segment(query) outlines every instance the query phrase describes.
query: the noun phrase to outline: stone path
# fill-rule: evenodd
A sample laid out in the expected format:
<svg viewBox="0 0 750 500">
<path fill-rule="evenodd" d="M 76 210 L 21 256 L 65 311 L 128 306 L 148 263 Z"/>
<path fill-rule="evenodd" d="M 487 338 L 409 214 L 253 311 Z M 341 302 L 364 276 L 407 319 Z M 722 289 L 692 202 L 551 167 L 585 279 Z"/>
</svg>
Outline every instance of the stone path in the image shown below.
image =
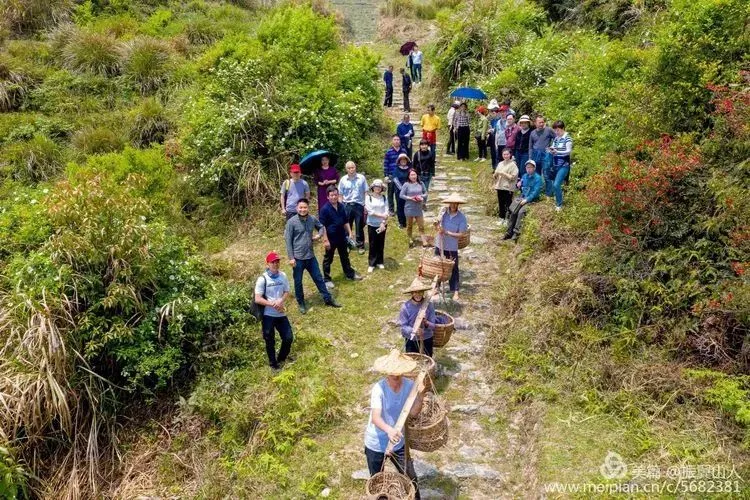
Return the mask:
<svg viewBox="0 0 750 500">
<path fill-rule="evenodd" d="M 488 328 L 499 319 L 494 316 L 490 295 L 490 284 L 505 275 L 508 260 L 497 258 L 501 250 L 498 246 L 502 233 L 495 218 L 484 214 L 483 199 L 492 194 L 490 189 L 473 181 L 481 170 L 491 168 L 487 162 L 457 162 L 453 156 L 446 156 L 442 154 L 445 129 L 439 133 L 436 173 L 431 186 L 428 208 L 425 214 L 426 227 L 430 228 L 441 207 L 438 200 L 454 191 L 469 201 L 463 208 L 472 227 L 471 245 L 460 252 L 461 300 L 454 304 L 448 291 L 436 306 L 453 315 L 456 321 L 456 330 L 445 348 L 435 348 L 435 357 L 438 364 L 438 377 L 435 383 L 439 393 L 450 409 L 450 437 L 447 445 L 434 453 L 413 452 L 423 499 L 465 498 L 480 499 L 515 498 L 528 495 L 523 478 L 514 477 L 528 460 L 533 441 L 528 438 L 529 419 L 519 413 L 511 413 L 494 396 L 490 369 L 485 364 L 483 353 L 493 347 L 486 344 Z M 402 115 L 400 89 L 394 89 L 394 107 L 385 112 L 397 121 Z M 416 266 L 424 250 L 419 247 L 409 250 L 404 263 Z M 395 330 L 392 326 L 381 347 L 392 347 Z M 421 109 L 418 86 L 411 95 L 414 109 Z M 366 469 L 353 472 L 352 478 L 365 479 L 369 476 Z M 421 128 L 415 123 L 415 137 L 421 137 Z M 408 285 L 405 280 L 394 285 L 398 287 Z M 415 113 L 411 121 L 419 120 Z"/>
</svg>

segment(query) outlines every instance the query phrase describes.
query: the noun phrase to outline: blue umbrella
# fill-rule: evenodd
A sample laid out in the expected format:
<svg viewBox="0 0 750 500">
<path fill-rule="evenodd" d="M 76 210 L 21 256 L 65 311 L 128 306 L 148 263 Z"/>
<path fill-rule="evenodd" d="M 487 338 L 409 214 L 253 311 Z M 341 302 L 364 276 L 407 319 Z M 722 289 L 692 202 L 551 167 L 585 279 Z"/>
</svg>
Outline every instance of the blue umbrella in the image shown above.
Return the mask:
<svg viewBox="0 0 750 500">
<path fill-rule="evenodd" d="M 322 156 L 328 156 L 330 163 L 330 165 L 335 167 L 338 157 L 336 154 L 326 150 L 317 150 L 307 154 L 301 159 L 299 163 L 303 173 L 311 173 L 315 170 L 320 167 Z"/>
<path fill-rule="evenodd" d="M 479 89 L 470 87 L 459 87 L 453 91 L 450 95 L 452 97 L 470 99 L 486 99 L 487 97 L 485 93 Z"/>
</svg>

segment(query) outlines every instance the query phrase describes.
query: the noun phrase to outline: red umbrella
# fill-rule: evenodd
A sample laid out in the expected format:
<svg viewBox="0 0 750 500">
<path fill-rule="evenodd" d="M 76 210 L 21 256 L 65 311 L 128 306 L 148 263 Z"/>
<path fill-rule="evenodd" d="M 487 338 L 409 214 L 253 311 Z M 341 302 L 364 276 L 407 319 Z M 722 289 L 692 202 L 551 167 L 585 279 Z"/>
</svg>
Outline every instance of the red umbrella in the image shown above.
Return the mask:
<svg viewBox="0 0 750 500">
<path fill-rule="evenodd" d="M 413 48 L 413 47 L 417 45 L 415 41 L 409 41 L 407 42 L 401 46 L 399 50 L 401 54 L 405 56 L 409 54 Z"/>
</svg>

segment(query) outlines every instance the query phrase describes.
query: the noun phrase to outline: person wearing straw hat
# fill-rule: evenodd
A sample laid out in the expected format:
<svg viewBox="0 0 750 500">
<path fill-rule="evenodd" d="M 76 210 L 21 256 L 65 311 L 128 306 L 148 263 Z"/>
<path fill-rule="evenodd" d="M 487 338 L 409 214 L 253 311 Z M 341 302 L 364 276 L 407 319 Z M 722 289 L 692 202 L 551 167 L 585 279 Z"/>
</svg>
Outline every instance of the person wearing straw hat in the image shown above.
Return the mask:
<svg viewBox="0 0 750 500">
<path fill-rule="evenodd" d="M 416 499 L 420 498 L 417 477 L 412 460 L 406 458 L 403 434 L 394 427 L 406 403 L 415 382 L 403 376 L 417 369 L 417 362 L 394 349 L 389 354 L 376 359 L 373 366 L 375 371 L 386 376 L 372 386 L 370 401 L 370 414 L 364 436 L 365 454 L 370 475 L 372 476 L 382 471 L 389 443 L 393 446 L 388 457 L 400 473 L 405 474 L 411 479 L 416 491 Z M 422 407 L 424 388 L 423 383 L 409 413 L 412 417 L 418 415 Z"/>
<path fill-rule="evenodd" d="M 367 218 L 369 249 L 368 262 L 369 265 L 367 273 L 372 273 L 376 267 L 379 269 L 384 269 L 384 249 L 387 226 L 387 222 L 389 215 L 387 203 L 383 192 L 385 188 L 384 183 L 379 179 L 375 179 L 370 186 L 370 191 L 365 200 L 365 209 L 367 213 Z"/>
<path fill-rule="evenodd" d="M 409 287 L 402 292 L 406 294 L 411 294 L 411 298 L 402 305 L 399 316 L 399 321 L 401 333 L 405 340 L 405 351 L 409 353 L 421 353 L 433 357 L 433 338 L 435 325 L 437 321 L 434 305 L 429 302 L 421 325 L 415 326 L 414 324 L 425 299 L 424 292 L 431 289 L 431 285 L 425 283 L 419 278 L 415 278 Z"/>
<path fill-rule="evenodd" d="M 451 193 L 451 195 L 443 200 L 443 203 L 448 205 L 447 210 L 444 210 L 437 222 L 438 226 L 438 232 L 437 245 L 435 251 L 435 255 L 440 255 L 442 250 L 443 257 L 454 260 L 454 264 L 449 282 L 449 288 L 453 295 L 453 301 L 459 301 L 459 286 L 460 278 L 458 248 L 458 238 L 462 237 L 468 230 L 468 222 L 466 216 L 459 209 L 460 204 L 464 204 L 467 202 L 456 193 Z"/>
</svg>

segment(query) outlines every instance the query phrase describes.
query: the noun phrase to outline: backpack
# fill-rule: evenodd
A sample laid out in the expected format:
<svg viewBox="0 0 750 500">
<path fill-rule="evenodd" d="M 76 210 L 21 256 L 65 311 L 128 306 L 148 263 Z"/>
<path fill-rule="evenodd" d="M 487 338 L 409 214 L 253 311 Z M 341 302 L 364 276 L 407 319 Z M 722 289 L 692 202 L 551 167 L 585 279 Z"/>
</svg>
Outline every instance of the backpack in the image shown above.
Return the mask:
<svg viewBox="0 0 750 500">
<path fill-rule="evenodd" d="M 289 190 L 291 186 L 291 181 L 290 179 L 286 179 L 282 184 L 284 193 L 284 205 L 286 206 L 288 195 Z"/>
<path fill-rule="evenodd" d="M 263 317 L 264 313 L 265 306 L 259 304 L 255 302 L 254 297 L 253 299 L 250 312 L 254 316 L 256 320 L 261 321 Z M 264 281 L 264 288 L 262 298 L 267 299 L 266 294 L 267 282 L 265 272 L 262 276 Z"/>
</svg>

